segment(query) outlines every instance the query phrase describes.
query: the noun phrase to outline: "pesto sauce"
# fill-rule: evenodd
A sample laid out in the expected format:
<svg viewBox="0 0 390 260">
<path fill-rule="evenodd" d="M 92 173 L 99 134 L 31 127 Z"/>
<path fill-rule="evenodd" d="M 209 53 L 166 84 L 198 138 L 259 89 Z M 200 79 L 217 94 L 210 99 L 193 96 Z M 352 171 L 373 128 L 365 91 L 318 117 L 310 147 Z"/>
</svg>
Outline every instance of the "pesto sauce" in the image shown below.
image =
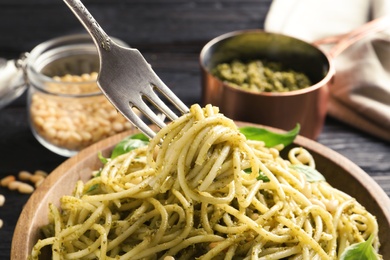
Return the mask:
<svg viewBox="0 0 390 260">
<path fill-rule="evenodd" d="M 276 62 L 268 62 L 260 60 L 255 60 L 244 63 L 244 62 L 238 60 L 234 60 L 229 63 L 222 63 L 218 65 L 212 70 L 212 74 L 216 77 L 230 85 L 252 91 L 261 92 L 284 92 L 302 89 L 312 85 L 308 77 L 304 74 L 290 69 L 284 70 L 281 64 Z"/>
</svg>

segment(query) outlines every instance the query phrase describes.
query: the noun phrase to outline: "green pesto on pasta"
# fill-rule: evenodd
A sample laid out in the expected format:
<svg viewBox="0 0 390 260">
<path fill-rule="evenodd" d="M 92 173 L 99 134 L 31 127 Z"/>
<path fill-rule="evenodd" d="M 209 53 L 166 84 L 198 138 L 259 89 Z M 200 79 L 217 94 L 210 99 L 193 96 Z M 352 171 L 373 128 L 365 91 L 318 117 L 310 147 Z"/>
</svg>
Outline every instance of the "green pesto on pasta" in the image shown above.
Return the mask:
<svg viewBox="0 0 390 260">
<path fill-rule="evenodd" d="M 378 226 L 375 217 L 368 212 L 352 197 L 331 187 L 325 180 L 311 181 L 293 165 L 315 168 L 315 162 L 309 152 L 302 148 L 294 148 L 289 153 L 289 159 L 283 159 L 279 154 L 278 149 L 265 147 L 263 142 L 250 140 L 241 134 L 233 121 L 220 114 L 217 108 L 209 105 L 203 108 L 194 104 L 188 112 L 159 131 L 149 144 L 108 160 L 100 171 L 86 183 L 78 182 L 72 195 L 62 197 L 60 209 L 50 205 L 50 224 L 46 229 L 46 238 L 37 242 L 31 253 L 31 259 L 38 259 L 43 246 L 51 247 L 52 259 L 296 259 L 338 259 L 348 246 L 365 241 L 373 234 L 373 248 L 379 251 Z"/>
</svg>

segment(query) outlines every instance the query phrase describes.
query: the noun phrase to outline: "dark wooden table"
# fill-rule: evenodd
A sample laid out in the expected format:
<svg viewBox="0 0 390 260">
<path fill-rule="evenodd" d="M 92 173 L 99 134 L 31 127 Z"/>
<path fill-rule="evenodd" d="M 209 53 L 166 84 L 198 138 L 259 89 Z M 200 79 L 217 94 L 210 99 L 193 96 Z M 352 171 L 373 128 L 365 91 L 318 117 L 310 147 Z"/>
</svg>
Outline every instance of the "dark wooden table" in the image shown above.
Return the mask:
<svg viewBox="0 0 390 260">
<path fill-rule="evenodd" d="M 112 35 L 121 39 L 140 50 L 166 84 L 188 105 L 201 102 L 200 72 L 198 62 L 198 55 L 203 45 L 213 37 L 234 30 L 254 28 L 262 28 L 271 0 L 226 0 L 222 1 L 202 0 L 195 1 L 177 0 L 115 0 L 107 1 L 83 1 L 105 30 Z M 0 2 L 0 57 L 17 58 L 23 51 L 29 51 L 38 44 L 51 38 L 67 34 L 84 32 L 82 27 L 63 3 L 46 0 L 29 1 L 25 0 L 12 0 Z M 52 153 L 38 143 L 30 131 L 26 109 L 26 98 L 25 94 L 0 111 L 0 178 L 10 174 L 16 175 L 21 170 L 35 171 L 39 169 L 49 172 L 67 159 Z M 376 180 L 390 197 L 390 144 L 359 131 L 331 118 L 327 118 L 325 126 L 317 141 L 340 153 L 358 165 Z M 20 213 L 29 196 L 0 187 L 0 193 L 6 196 L 5 205 L 0 208 L 0 218 L 5 222 L 0 231 L 0 259 L 9 259 L 13 232 Z"/>
</svg>

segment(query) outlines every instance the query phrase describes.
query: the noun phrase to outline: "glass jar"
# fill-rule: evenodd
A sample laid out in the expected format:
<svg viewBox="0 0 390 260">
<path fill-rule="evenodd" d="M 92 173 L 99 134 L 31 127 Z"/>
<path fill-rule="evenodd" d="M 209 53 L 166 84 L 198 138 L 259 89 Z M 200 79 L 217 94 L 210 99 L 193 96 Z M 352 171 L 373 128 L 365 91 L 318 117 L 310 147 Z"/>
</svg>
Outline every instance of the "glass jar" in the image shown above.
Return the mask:
<svg viewBox="0 0 390 260">
<path fill-rule="evenodd" d="M 68 157 L 72 156 L 82 149 L 98 141 L 133 127 L 111 104 L 102 93 L 96 83 L 97 75 L 99 68 L 99 61 L 97 51 L 89 35 L 72 35 L 54 39 L 37 46 L 27 55 L 25 65 L 25 72 L 28 85 L 28 111 L 31 130 L 38 141 L 48 149 L 60 155 Z M 115 38 L 122 45 L 127 45 Z"/>
</svg>

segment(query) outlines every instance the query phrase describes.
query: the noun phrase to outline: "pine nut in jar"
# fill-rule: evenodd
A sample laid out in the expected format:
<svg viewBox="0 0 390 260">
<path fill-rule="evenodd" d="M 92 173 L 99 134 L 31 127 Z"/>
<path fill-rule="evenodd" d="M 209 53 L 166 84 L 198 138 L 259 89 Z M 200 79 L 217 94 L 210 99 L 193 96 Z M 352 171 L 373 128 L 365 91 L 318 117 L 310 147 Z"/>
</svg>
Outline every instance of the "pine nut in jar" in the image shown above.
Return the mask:
<svg viewBox="0 0 390 260">
<path fill-rule="evenodd" d="M 63 156 L 69 157 L 86 147 L 98 141 L 131 128 L 132 126 L 111 104 L 101 92 L 96 82 L 99 68 L 99 62 L 96 49 L 89 35 L 77 35 L 58 38 L 44 43 L 35 47 L 27 58 L 26 72 L 29 85 L 28 92 L 28 108 L 30 125 L 34 135 L 40 143 L 50 150 Z"/>
</svg>

